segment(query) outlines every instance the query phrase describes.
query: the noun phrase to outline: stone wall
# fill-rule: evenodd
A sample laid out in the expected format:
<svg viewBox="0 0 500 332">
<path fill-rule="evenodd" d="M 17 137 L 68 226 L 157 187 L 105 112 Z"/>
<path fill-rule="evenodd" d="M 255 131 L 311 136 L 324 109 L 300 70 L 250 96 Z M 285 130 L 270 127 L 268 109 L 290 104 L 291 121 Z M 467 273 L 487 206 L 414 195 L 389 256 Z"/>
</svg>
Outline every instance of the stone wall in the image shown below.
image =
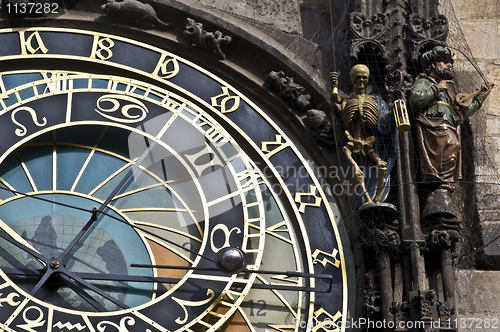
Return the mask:
<svg viewBox="0 0 500 332">
<path fill-rule="evenodd" d="M 476 323 L 483 323 L 481 331 L 496 331 L 500 326 L 500 300 L 497 296 L 500 285 L 500 240 L 497 238 L 500 234 L 500 81 L 500 2 L 496 0 L 453 0 L 454 9 L 466 39 L 479 66 L 489 82 L 497 85 L 493 90 L 485 106 L 485 111 L 477 113 L 474 117 L 486 117 L 486 122 L 483 145 L 478 147 L 477 153 L 487 154 L 478 158 L 483 161 L 476 165 L 475 173 L 476 187 L 476 196 L 484 249 L 482 258 L 479 262 L 478 268 L 490 270 L 456 270 L 457 284 L 457 303 L 459 317 L 468 319 L 466 326 L 462 325 L 461 331 L 475 331 L 480 330 Z M 485 323 L 486 319 L 497 320 L 496 329 L 492 326 L 486 329 Z M 470 324 L 473 318 L 475 323 Z"/>
</svg>

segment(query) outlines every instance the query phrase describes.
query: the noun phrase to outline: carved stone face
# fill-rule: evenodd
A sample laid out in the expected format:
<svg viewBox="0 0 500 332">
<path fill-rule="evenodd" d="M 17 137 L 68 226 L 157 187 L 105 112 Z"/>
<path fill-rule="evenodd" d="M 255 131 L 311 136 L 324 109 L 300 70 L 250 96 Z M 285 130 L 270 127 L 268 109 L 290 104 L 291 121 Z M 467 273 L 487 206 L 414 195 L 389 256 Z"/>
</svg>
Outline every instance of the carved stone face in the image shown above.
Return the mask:
<svg viewBox="0 0 500 332">
<path fill-rule="evenodd" d="M 353 85 L 356 92 L 357 93 L 364 93 L 366 88 L 367 83 L 369 78 L 369 70 L 367 66 L 360 64 L 353 66 L 350 73 L 351 81 Z"/>
</svg>

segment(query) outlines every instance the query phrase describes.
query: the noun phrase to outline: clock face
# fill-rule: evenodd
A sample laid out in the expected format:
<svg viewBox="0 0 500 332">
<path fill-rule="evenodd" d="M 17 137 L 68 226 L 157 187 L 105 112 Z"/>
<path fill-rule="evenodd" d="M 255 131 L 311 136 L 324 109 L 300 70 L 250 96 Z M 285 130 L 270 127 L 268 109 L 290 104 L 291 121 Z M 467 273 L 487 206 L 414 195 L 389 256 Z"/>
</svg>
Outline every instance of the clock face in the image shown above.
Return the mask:
<svg viewBox="0 0 500 332">
<path fill-rule="evenodd" d="M 222 80 L 196 65 L 165 51 L 118 37 L 88 32 L 46 29 L 40 30 L 3 30 L 0 37 L 14 48 L 1 50 L 4 61 L 37 58 L 43 68 L 44 60 L 69 58 L 79 70 L 36 68 L 1 72 L 0 119 L 0 269 L 0 327 L 7 331 L 131 331 L 292 331 L 333 329 L 323 321 L 346 321 L 347 285 L 342 248 L 332 207 L 308 164 L 293 141 L 254 103 Z M 83 59 L 91 66 L 97 63 L 143 75 L 142 80 L 106 74 L 106 69 L 81 71 Z M 144 60 L 140 64 L 126 63 L 137 56 Z M 84 45 L 89 46 L 87 58 L 82 58 Z"/>
</svg>

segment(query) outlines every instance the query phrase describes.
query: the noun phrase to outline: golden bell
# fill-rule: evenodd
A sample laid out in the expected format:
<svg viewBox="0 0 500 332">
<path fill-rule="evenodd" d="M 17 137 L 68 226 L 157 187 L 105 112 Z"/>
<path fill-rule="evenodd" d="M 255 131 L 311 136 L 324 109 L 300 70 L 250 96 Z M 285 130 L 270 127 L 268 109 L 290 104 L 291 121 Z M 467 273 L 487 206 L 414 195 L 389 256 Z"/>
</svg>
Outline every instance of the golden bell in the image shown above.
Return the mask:
<svg viewBox="0 0 500 332">
<path fill-rule="evenodd" d="M 397 127 L 399 132 L 405 132 L 409 130 L 410 128 L 410 122 L 406 105 L 405 101 L 401 99 L 399 99 L 393 102 L 393 110 L 396 121 Z"/>
</svg>

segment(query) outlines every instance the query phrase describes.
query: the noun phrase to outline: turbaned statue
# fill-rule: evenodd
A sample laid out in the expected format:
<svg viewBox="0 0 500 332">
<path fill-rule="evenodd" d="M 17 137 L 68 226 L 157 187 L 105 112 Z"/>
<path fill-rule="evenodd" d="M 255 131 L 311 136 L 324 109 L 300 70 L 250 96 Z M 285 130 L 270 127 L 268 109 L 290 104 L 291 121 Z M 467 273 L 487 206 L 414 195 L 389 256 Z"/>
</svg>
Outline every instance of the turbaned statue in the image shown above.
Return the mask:
<svg viewBox="0 0 500 332">
<path fill-rule="evenodd" d="M 461 138 L 460 127 L 463 121 L 475 113 L 482 105 L 484 101 L 490 93 L 493 85 L 486 86 L 469 95 L 461 94 L 453 94 L 454 77 L 453 66 L 455 55 L 448 47 L 437 46 L 422 55 L 422 62 L 425 72 L 418 77 L 411 91 L 409 101 L 417 123 L 417 141 L 419 150 L 420 168 L 420 174 L 423 185 L 428 192 L 426 203 L 422 212 L 422 219 L 431 218 L 442 218 L 449 219 L 458 217 L 458 213 L 451 206 L 451 193 L 455 182 L 461 178 Z"/>
</svg>

